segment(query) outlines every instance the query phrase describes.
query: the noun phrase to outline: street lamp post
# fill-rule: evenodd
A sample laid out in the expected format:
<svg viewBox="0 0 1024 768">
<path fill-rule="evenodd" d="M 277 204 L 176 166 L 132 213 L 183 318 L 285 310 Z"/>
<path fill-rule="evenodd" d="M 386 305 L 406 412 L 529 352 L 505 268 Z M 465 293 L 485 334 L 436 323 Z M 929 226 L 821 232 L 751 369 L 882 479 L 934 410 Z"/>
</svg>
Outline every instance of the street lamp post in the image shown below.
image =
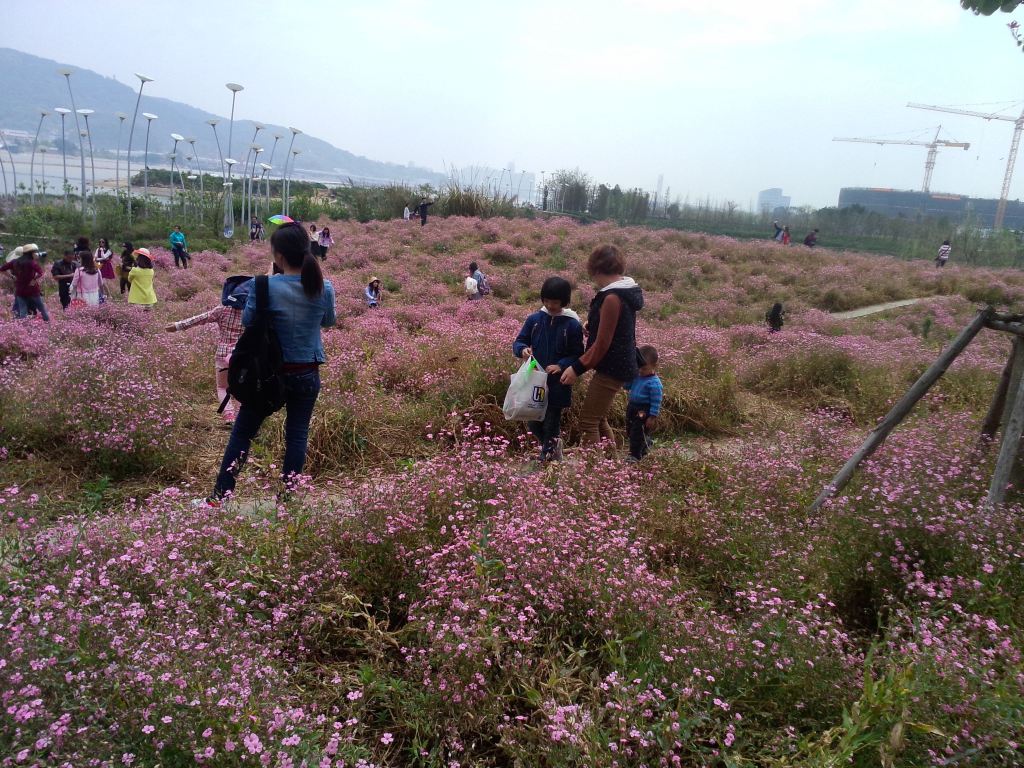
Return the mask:
<svg viewBox="0 0 1024 768">
<path fill-rule="evenodd" d="M 46 184 L 45 156 L 47 151 L 47 147 L 40 147 L 39 152 L 41 156 L 41 167 L 42 189 L 42 201 L 45 206 Z"/>
<path fill-rule="evenodd" d="M 291 150 L 291 164 L 290 169 L 287 173 L 288 177 L 286 184 L 285 199 L 285 206 L 286 216 L 290 211 L 290 195 L 292 174 L 294 173 L 297 156 L 301 154 L 301 150 Z"/>
<path fill-rule="evenodd" d="M 155 114 L 144 112 L 143 116 L 147 121 L 147 125 L 144 156 L 144 200 L 148 201 L 148 172 L 149 168 L 148 163 L 149 158 L 148 154 L 149 140 L 152 121 L 159 118 Z"/>
<path fill-rule="evenodd" d="M 255 170 L 256 161 L 259 153 L 263 152 L 263 147 L 255 143 L 251 143 L 246 158 L 245 164 L 243 170 L 245 174 L 245 178 L 243 181 L 243 223 L 249 221 L 251 217 L 251 200 L 252 176 Z M 252 158 L 252 170 L 250 173 L 250 158 Z"/>
<path fill-rule="evenodd" d="M 254 208 L 258 208 L 259 189 L 258 180 L 254 205 L 253 182 L 256 178 L 255 171 L 259 156 L 266 150 L 262 146 L 254 147 L 253 161 L 251 171 L 248 178 L 248 198 L 249 202 L 248 221 L 251 221 L 251 218 L 254 213 Z"/>
<path fill-rule="evenodd" d="M 200 193 L 203 194 L 203 173 L 198 153 L 195 146 L 197 139 L 193 137 L 190 137 L 185 140 L 192 146 L 192 151 L 200 182 Z"/>
<path fill-rule="evenodd" d="M 232 238 L 234 233 L 233 192 L 233 184 L 231 180 L 232 166 L 238 162 L 230 157 L 224 160 L 227 170 L 227 174 L 226 179 L 223 185 L 224 193 L 223 236 L 227 239 Z"/>
<path fill-rule="evenodd" d="M 210 125 L 213 131 L 220 161 L 221 162 L 222 176 L 226 178 L 226 168 L 224 160 L 224 156 L 221 150 L 221 146 L 219 142 L 219 136 L 216 130 L 216 127 L 220 121 L 215 118 L 206 121 L 207 124 Z"/>
<path fill-rule="evenodd" d="M 40 111 L 40 118 L 34 138 L 30 164 L 30 201 L 33 205 L 35 201 L 34 170 L 34 160 L 38 143 L 38 139 L 42 124 L 46 116 L 50 115 L 50 111 L 44 109 Z"/>
<path fill-rule="evenodd" d="M 83 116 L 86 126 L 85 131 L 88 137 L 90 154 L 91 182 L 91 203 L 93 211 L 93 217 L 94 223 L 96 218 L 95 191 L 95 171 L 93 145 L 91 138 L 91 132 L 89 128 L 89 115 L 94 114 L 94 110 L 84 108 L 76 111 Z"/>
<path fill-rule="evenodd" d="M 131 164 L 131 156 L 133 141 L 135 127 L 143 90 L 144 86 L 147 82 L 152 82 L 154 79 L 139 73 L 134 74 L 140 81 L 140 85 L 129 134 L 129 139 L 126 159 L 127 167 L 127 207 L 128 223 L 131 224 L 132 210 L 132 202 L 131 191 L 132 187 Z"/>
<path fill-rule="evenodd" d="M 228 157 L 231 157 L 232 153 L 233 126 L 236 98 L 238 92 L 244 89 L 244 86 L 230 82 L 225 85 L 232 93 L 232 104 L 230 116 L 229 127 Z"/>
<path fill-rule="evenodd" d="M 285 164 L 282 177 L 282 192 L 283 200 L 282 205 L 284 214 L 288 216 L 288 187 L 289 155 L 291 155 L 296 135 L 303 133 L 299 128 L 289 127 L 291 134 L 291 138 L 288 151 L 286 155 Z"/>
<path fill-rule="evenodd" d="M 76 125 L 76 130 L 79 135 L 80 158 L 81 180 L 81 209 L 84 217 L 86 203 L 85 194 L 86 190 L 85 171 L 85 158 L 83 138 L 70 80 L 72 69 L 64 68 L 58 72 L 65 77 L 75 117 Z"/>
<path fill-rule="evenodd" d="M 119 121 L 119 127 L 115 165 L 116 169 L 115 182 L 115 192 L 119 201 L 120 189 L 120 177 L 119 173 L 120 163 L 120 151 L 123 129 L 124 122 L 127 118 L 127 114 L 122 112 L 116 112 L 115 115 Z"/>
<path fill-rule="evenodd" d="M 270 193 L 268 172 L 272 170 L 272 166 L 267 163 L 260 163 L 260 167 L 263 170 L 261 180 L 263 181 L 265 189 L 266 203 L 265 209 L 268 214 L 270 210 Z"/>
<path fill-rule="evenodd" d="M 280 139 L 284 136 L 279 133 L 273 133 L 274 143 L 269 157 L 268 164 L 272 168 L 274 156 L 276 151 L 276 147 Z M 267 198 L 267 213 L 270 214 L 270 204 L 269 177 L 266 184 Z"/>
<path fill-rule="evenodd" d="M 174 142 L 170 156 L 172 161 L 170 175 L 170 187 L 172 206 L 173 210 L 173 199 L 175 187 L 174 180 L 174 173 L 176 165 L 177 153 L 177 146 L 179 142 L 184 141 L 184 136 L 172 132 L 171 137 Z M 184 212 L 185 196 L 186 192 L 183 175 L 180 166 L 178 166 L 179 178 L 182 190 L 183 214 Z"/>
<path fill-rule="evenodd" d="M 66 115 L 72 111 L 64 107 L 57 107 L 54 111 L 60 115 L 61 121 L 61 146 L 63 169 L 63 186 L 65 207 L 68 203 L 68 190 L 67 165 L 65 137 L 65 121 Z"/>
<path fill-rule="evenodd" d="M 13 156 L 11 152 L 9 142 L 0 130 L 0 140 L 2 140 L 3 146 L 6 150 L 12 167 L 14 193 L 13 196 L 13 202 L 16 207 L 17 204 L 17 195 L 18 197 L 17 180 L 16 167 Z"/>
</svg>

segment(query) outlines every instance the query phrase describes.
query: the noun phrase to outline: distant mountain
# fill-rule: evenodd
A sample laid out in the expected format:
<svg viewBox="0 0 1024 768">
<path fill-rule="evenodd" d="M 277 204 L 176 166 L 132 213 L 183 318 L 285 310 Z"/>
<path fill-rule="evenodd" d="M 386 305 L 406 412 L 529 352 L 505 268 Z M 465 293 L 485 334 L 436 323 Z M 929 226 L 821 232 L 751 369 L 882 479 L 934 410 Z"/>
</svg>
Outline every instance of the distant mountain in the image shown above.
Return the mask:
<svg viewBox="0 0 1024 768">
<path fill-rule="evenodd" d="M 50 144 L 59 145 L 60 119 L 52 110 L 58 106 L 71 107 L 65 80 L 57 73 L 63 64 L 8 48 L 0 48 L 0 130 L 34 133 L 39 121 L 39 109 L 52 111 L 44 121 L 41 138 Z M 212 131 L 206 120 L 221 118 L 218 130 L 224 152 L 227 144 L 227 119 L 170 99 L 149 96 L 144 89 L 133 147 L 133 162 L 140 162 L 145 132 L 144 111 L 158 115 L 150 140 L 151 166 L 164 163 L 171 148 L 170 132 L 196 138 L 204 170 L 219 173 L 220 165 Z M 424 168 L 377 161 L 355 155 L 307 134 L 296 138 L 296 148 L 303 150 L 298 160 L 297 176 L 321 181 L 343 182 L 349 179 L 373 183 L 395 181 L 413 184 L 429 183 L 437 186 L 445 180 L 443 174 Z M 114 154 L 117 146 L 119 122 L 114 113 L 121 111 L 129 115 L 122 140 L 122 151 L 126 150 L 128 131 L 138 89 L 85 69 L 73 67 L 72 83 L 77 107 L 94 109 L 90 124 L 95 152 Z M 256 141 L 266 148 L 263 160 L 268 158 L 275 132 L 282 134 L 274 159 L 275 171 L 282 168 L 291 134 L 286 127 L 268 124 Z M 241 162 L 246 153 L 240 150 L 251 142 L 255 126 L 251 120 L 235 120 L 233 152 Z M 68 114 L 66 135 L 69 155 L 77 151 L 73 117 Z"/>
</svg>

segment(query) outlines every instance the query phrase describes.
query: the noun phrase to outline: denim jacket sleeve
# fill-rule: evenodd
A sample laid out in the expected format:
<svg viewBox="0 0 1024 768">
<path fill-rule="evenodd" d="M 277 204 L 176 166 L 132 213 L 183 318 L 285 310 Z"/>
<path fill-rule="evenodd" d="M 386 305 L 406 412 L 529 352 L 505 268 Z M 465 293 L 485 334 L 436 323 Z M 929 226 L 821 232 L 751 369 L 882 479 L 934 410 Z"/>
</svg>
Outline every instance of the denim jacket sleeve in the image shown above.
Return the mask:
<svg viewBox="0 0 1024 768">
<path fill-rule="evenodd" d="M 324 287 L 325 312 L 321 323 L 321 327 L 331 327 L 335 326 L 337 321 L 335 303 L 335 295 L 333 287 L 329 282 L 325 282 Z"/>
</svg>

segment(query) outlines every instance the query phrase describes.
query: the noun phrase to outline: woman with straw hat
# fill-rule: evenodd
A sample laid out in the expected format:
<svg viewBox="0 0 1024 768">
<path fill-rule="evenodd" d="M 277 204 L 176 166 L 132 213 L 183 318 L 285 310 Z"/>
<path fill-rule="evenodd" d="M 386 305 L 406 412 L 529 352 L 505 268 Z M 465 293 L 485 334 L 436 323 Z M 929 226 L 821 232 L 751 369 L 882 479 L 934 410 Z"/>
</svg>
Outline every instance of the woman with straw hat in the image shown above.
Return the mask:
<svg viewBox="0 0 1024 768">
<path fill-rule="evenodd" d="M 381 280 L 377 277 L 372 277 L 364 292 L 368 307 L 375 308 L 379 306 L 382 297 L 381 288 Z"/>
</svg>

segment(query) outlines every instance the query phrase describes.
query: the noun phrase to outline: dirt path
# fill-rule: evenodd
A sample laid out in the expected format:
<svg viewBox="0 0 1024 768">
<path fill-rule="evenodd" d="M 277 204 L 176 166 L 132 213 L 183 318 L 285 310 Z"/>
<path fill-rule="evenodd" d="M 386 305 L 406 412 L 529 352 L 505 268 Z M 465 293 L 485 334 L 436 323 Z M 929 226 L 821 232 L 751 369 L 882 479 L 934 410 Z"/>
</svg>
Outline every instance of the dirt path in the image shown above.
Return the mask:
<svg viewBox="0 0 1024 768">
<path fill-rule="evenodd" d="M 843 312 L 832 313 L 831 317 L 842 320 L 853 319 L 893 309 L 913 305 L 923 300 L 919 298 L 909 299 L 873 305 Z"/>
</svg>

